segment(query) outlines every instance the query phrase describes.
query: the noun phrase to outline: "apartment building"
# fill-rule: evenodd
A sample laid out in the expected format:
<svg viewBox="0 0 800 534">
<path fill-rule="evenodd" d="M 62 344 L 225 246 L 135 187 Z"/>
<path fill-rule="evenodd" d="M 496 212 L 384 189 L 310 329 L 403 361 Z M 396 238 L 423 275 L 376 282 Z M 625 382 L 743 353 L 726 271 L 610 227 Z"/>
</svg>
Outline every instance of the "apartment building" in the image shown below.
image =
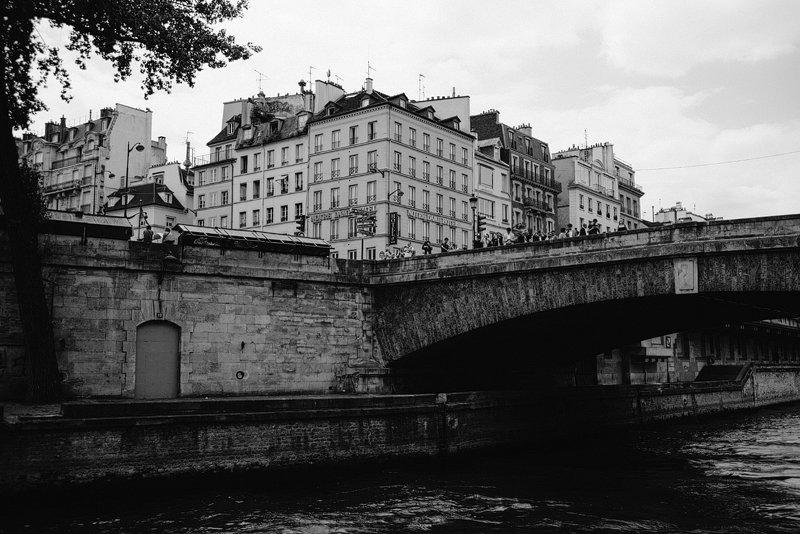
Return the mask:
<svg viewBox="0 0 800 534">
<path fill-rule="evenodd" d="M 574 146 L 569 149 L 555 153 L 552 161 L 556 170 L 556 180 L 568 191 L 558 199 L 558 217 L 561 227 L 570 223 L 580 228 L 583 224 L 596 219 L 603 232 L 617 231 L 620 221 L 622 204 L 619 197 L 619 178 L 616 168 L 631 167 L 615 157 L 613 144 L 607 142 L 582 148 Z M 638 219 L 639 208 L 637 200 L 631 207 L 636 216 L 630 216 L 627 220 Z M 631 194 L 636 190 L 631 186 L 626 189 Z"/>
<path fill-rule="evenodd" d="M 42 173 L 42 190 L 49 209 L 79 211 L 86 213 L 98 213 L 105 204 L 110 194 L 126 187 L 126 181 L 130 183 L 143 180 L 152 164 L 163 164 L 166 160 L 166 139 L 160 136 L 157 141 L 152 141 L 152 110 L 141 110 L 120 104 L 101 109 L 99 117 L 93 118 L 90 110 L 88 118 L 68 122 L 63 116 L 59 122 L 48 122 L 42 135 L 27 133 L 23 135 L 20 157 Z"/>
<path fill-rule="evenodd" d="M 225 103 L 223 111 L 223 129 L 208 143 L 211 153 L 195 159 L 196 192 L 196 224 L 203 226 L 239 229 L 257 229 L 277 233 L 293 234 L 297 229 L 295 219 L 304 214 L 307 201 L 308 143 L 307 127 L 313 96 L 303 90 L 300 94 L 268 97 L 261 93 L 255 97 Z"/>
<path fill-rule="evenodd" d="M 473 135 L 463 129 L 458 115 L 440 117 L 433 102 L 411 103 L 405 94 L 387 95 L 374 89 L 372 79 L 367 78 L 362 91 L 346 94 L 340 86 L 331 82 L 316 81 L 317 92 L 313 118 L 308 123 L 309 153 L 309 210 L 306 232 L 309 236 L 329 240 L 333 248 L 332 255 L 354 259 L 376 259 L 380 251 L 402 247 L 409 244 L 419 252 L 424 240 L 439 244 L 446 238 L 458 246 L 468 246 L 472 239 L 472 213 L 468 203 L 472 192 Z M 375 232 L 365 231 L 358 220 L 366 216 L 375 217 Z"/>
<path fill-rule="evenodd" d="M 476 140 L 474 175 L 476 181 L 475 188 L 475 194 L 478 199 L 477 212 L 486 218 L 486 231 L 505 233 L 508 228 L 512 226 L 512 209 L 510 177 L 510 166 L 501 160 L 502 145 L 499 138 Z"/>
<path fill-rule="evenodd" d="M 528 124 L 512 127 L 500 122 L 499 111 L 493 109 L 471 117 L 471 127 L 480 141 L 497 139 L 500 144 L 500 159 L 510 167 L 510 199 L 511 205 L 510 222 L 512 226 L 523 227 L 532 232 L 540 231 L 546 233 L 556 230 L 556 201 L 562 189 L 561 184 L 554 179 L 554 167 L 551 161 L 549 147 L 547 143 L 532 136 L 532 127 Z"/>
</svg>

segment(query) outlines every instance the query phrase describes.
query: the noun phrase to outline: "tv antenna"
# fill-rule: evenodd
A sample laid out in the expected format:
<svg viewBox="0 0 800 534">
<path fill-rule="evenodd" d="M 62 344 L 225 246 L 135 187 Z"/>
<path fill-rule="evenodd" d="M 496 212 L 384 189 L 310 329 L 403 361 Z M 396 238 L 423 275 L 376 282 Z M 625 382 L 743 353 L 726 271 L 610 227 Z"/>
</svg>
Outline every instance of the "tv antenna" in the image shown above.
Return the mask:
<svg viewBox="0 0 800 534">
<path fill-rule="evenodd" d="M 337 82 L 337 84 L 341 85 L 340 82 L 344 79 L 334 73 L 334 77 L 336 78 Z"/>
<path fill-rule="evenodd" d="M 376 69 L 372 68 L 368 59 L 367 76 L 369 78 L 371 77 L 370 70 L 375 71 Z"/>
<path fill-rule="evenodd" d="M 310 83 L 311 85 L 312 75 L 312 70 L 316 70 L 316 68 L 312 66 L 309 66 L 309 72 L 308 70 L 309 75 L 309 79 L 308 77 L 309 83 L 309 90 L 311 90 Z"/>
<path fill-rule="evenodd" d="M 419 73 L 418 78 L 418 100 L 422 100 L 424 92 L 423 93 L 423 88 L 422 79 L 425 78 L 424 74 Z"/>
<path fill-rule="evenodd" d="M 262 90 L 262 86 L 261 84 L 262 80 L 264 80 L 268 79 L 268 77 L 256 69 L 252 69 L 259 75 L 257 79 L 259 92 L 263 91 Z"/>
</svg>

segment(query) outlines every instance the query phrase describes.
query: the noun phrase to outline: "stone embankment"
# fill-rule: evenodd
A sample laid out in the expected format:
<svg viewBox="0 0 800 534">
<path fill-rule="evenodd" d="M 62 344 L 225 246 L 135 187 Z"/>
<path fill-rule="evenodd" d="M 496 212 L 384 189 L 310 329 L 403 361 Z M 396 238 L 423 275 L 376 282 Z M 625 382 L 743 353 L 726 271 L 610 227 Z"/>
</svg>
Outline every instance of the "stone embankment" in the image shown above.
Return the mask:
<svg viewBox="0 0 800 534">
<path fill-rule="evenodd" d="M 737 380 L 664 385 L 583 387 L 531 392 L 478 392 L 379 396 L 365 395 L 178 399 L 162 401 L 74 401 L 50 412 L 44 409 L 20 415 L 7 408 L 0 429 L 0 492 L 7 494 L 102 481 L 139 480 L 179 475 L 258 470 L 396 458 L 441 456 L 476 449 L 534 444 L 602 428 L 646 423 L 678 417 L 708 414 L 800 400 L 800 366 L 752 366 L 739 371 Z"/>
</svg>

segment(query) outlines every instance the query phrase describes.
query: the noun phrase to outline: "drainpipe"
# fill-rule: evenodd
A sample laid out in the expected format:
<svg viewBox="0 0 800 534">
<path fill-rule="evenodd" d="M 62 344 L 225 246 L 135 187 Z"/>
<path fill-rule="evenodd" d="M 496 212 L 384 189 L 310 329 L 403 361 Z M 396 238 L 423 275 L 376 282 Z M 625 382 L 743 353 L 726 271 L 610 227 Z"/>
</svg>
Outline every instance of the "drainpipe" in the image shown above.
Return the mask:
<svg viewBox="0 0 800 534">
<path fill-rule="evenodd" d="M 234 228 L 234 181 L 235 159 L 233 164 L 231 162 L 231 182 L 230 203 L 231 207 L 230 208 L 230 228 Z"/>
</svg>

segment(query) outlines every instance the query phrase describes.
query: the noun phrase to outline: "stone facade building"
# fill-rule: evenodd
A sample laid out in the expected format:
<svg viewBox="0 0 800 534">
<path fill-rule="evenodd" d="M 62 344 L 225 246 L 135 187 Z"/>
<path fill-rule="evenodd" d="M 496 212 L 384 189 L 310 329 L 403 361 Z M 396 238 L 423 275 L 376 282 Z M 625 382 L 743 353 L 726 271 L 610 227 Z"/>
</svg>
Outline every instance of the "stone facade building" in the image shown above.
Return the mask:
<svg viewBox="0 0 800 534">
<path fill-rule="evenodd" d="M 109 195 L 125 187 L 127 167 L 130 182 L 147 174 L 147 169 L 153 164 L 163 164 L 166 160 L 166 139 L 160 136 L 157 141 L 152 141 L 152 110 L 141 110 L 120 104 L 102 109 L 99 118 L 90 118 L 70 125 L 64 117 L 58 122 L 47 122 L 43 135 L 23 134 L 20 157 L 42 173 L 42 190 L 49 209 L 79 211 L 86 213 L 99 213 Z M 138 146 L 143 146 L 144 150 L 133 150 Z"/>
<path fill-rule="evenodd" d="M 558 199 L 558 216 L 561 227 L 570 223 L 579 228 L 584 224 L 596 219 L 603 232 L 615 232 L 620 226 L 622 211 L 621 198 L 634 198 L 631 204 L 631 212 L 626 214 L 626 221 L 639 221 L 639 201 L 642 191 L 634 186 L 632 170 L 628 185 L 620 192 L 618 169 L 624 168 L 630 169 L 629 165 L 623 163 L 615 157 L 613 145 L 607 142 L 582 148 L 576 146 L 554 154 L 553 161 L 556 171 L 556 180 L 568 191 Z M 639 222 L 631 222 L 635 225 L 632 229 L 640 227 Z"/>
<path fill-rule="evenodd" d="M 483 113 L 471 116 L 471 128 L 476 134 L 479 141 L 497 139 L 501 146 L 501 160 L 510 166 L 511 225 L 526 228 L 530 231 L 547 233 L 556 230 L 556 201 L 561 191 L 561 184 L 556 181 L 548 144 L 533 137 L 530 125 L 523 125 L 515 128 L 499 122 L 499 110 L 490 110 Z"/>
<path fill-rule="evenodd" d="M 373 89 L 372 79 L 367 78 L 364 90 L 347 94 L 333 83 L 318 81 L 314 117 L 309 123 L 309 173 L 312 178 L 309 188 L 309 212 L 306 235 L 329 240 L 333 248 L 332 255 L 352 259 L 376 259 L 384 249 L 395 250 L 409 244 L 419 253 L 425 240 L 440 244 L 445 238 L 459 246 L 470 244 L 472 231 L 469 201 L 472 190 L 472 134 L 463 130 L 459 116 L 441 117 L 427 101 L 415 106 L 403 93 L 391 96 Z M 374 233 L 359 227 L 359 214 L 375 217 Z"/>
</svg>

